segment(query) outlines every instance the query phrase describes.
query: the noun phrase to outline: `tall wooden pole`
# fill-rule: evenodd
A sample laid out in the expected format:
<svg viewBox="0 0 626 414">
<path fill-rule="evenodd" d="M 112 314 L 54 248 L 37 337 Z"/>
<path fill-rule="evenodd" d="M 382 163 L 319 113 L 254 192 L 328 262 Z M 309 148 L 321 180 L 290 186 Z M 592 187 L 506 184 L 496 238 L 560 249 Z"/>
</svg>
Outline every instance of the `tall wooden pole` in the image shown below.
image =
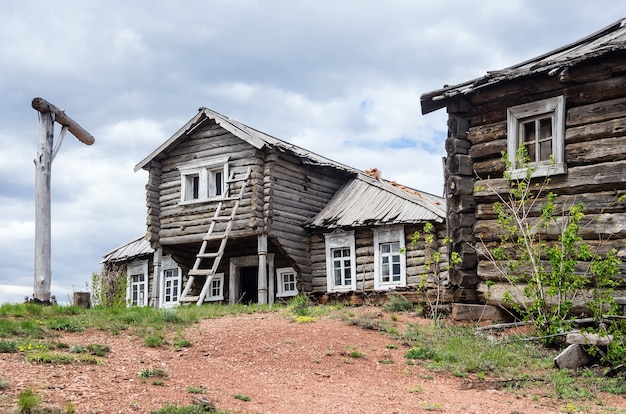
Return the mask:
<svg viewBox="0 0 626 414">
<path fill-rule="evenodd" d="M 35 252 L 34 275 L 34 290 L 33 297 L 34 301 L 50 302 L 51 264 L 51 173 L 54 127 L 53 114 L 50 112 L 40 114 L 38 147 L 37 156 L 34 161 L 36 170 L 35 179 Z"/>
<path fill-rule="evenodd" d="M 32 100 L 32 107 L 40 113 L 38 148 L 37 155 L 34 161 L 36 170 L 35 179 L 35 251 L 34 274 L 34 284 L 33 301 L 45 303 L 50 303 L 51 269 L 51 168 L 52 162 L 61 144 L 67 129 L 82 142 L 88 145 L 94 144 L 95 139 L 91 135 L 60 109 L 40 97 Z M 54 139 L 54 121 L 63 125 L 56 146 L 53 147 Z"/>
</svg>

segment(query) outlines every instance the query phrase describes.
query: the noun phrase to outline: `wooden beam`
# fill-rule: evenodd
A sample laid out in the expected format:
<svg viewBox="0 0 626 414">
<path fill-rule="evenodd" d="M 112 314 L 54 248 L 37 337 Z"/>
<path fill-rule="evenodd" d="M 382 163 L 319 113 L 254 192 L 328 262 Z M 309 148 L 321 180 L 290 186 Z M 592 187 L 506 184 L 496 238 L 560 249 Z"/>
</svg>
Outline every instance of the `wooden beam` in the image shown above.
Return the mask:
<svg viewBox="0 0 626 414">
<path fill-rule="evenodd" d="M 67 126 L 69 131 L 78 139 L 86 145 L 91 145 L 95 142 L 95 138 L 78 124 L 77 122 L 65 114 L 64 110 L 60 109 L 42 98 L 37 97 L 32 100 L 32 107 L 36 110 L 42 113 L 53 113 L 55 116 L 55 121 L 62 125 Z"/>
</svg>

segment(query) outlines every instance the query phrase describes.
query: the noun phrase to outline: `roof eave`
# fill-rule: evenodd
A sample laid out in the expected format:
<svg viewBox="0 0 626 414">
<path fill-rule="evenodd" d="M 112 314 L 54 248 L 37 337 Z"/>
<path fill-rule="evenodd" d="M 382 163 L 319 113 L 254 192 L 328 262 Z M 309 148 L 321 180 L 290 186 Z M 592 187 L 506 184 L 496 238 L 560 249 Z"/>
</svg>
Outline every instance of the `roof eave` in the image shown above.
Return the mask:
<svg viewBox="0 0 626 414">
<path fill-rule="evenodd" d="M 420 99 L 422 114 L 424 115 L 447 106 L 449 102 L 472 93 L 481 88 L 493 86 L 505 80 L 511 80 L 523 77 L 535 75 L 540 72 L 550 69 L 552 65 L 547 65 L 540 70 L 536 71 L 530 71 L 516 74 L 515 70 L 524 66 L 541 61 L 551 56 L 590 42 L 615 31 L 626 25 L 626 19 L 622 18 L 611 24 L 579 40 L 533 58 L 503 69 L 499 71 L 489 72 L 484 76 L 462 83 L 450 86 L 447 85 L 440 89 L 426 93 L 421 95 Z M 568 66 L 585 59 L 578 58 L 570 62 L 559 62 L 559 66 Z M 592 54 L 586 58 L 596 57 L 598 53 Z M 602 54 L 611 51 L 605 49 Z"/>
</svg>

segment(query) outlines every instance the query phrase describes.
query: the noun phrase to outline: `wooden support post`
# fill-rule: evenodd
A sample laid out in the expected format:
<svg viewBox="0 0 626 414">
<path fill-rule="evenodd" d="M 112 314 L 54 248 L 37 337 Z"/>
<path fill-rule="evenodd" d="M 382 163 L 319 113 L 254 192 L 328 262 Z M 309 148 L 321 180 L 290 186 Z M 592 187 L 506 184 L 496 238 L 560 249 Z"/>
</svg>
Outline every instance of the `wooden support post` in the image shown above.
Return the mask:
<svg viewBox="0 0 626 414">
<path fill-rule="evenodd" d="M 260 234 L 258 237 L 258 254 L 259 258 L 258 269 L 258 304 L 268 304 L 268 286 L 267 263 L 267 234 Z"/>
<path fill-rule="evenodd" d="M 161 307 L 160 298 L 160 291 L 162 283 L 161 278 L 162 256 L 162 250 L 159 246 L 159 248 L 155 249 L 153 255 L 153 280 L 152 291 L 150 296 L 150 300 L 149 304 L 153 307 Z"/>
<path fill-rule="evenodd" d="M 50 175 L 51 169 L 54 128 L 53 114 L 49 112 L 40 114 L 39 136 L 37 156 L 34 161 L 36 170 L 35 179 L 35 247 L 34 280 L 33 300 L 49 304 L 50 298 L 51 270 L 51 194 L 51 179 Z"/>
<path fill-rule="evenodd" d="M 39 134 L 37 155 L 34 161 L 36 170 L 35 181 L 35 244 L 34 285 L 33 300 L 42 303 L 50 303 L 51 263 L 51 164 L 59 148 L 66 130 L 68 130 L 82 142 L 88 145 L 94 144 L 95 139 L 60 109 L 41 98 L 34 98 L 31 106 L 40 113 Z M 54 124 L 55 120 L 63 126 L 56 147 L 53 147 L 54 137 Z"/>
</svg>

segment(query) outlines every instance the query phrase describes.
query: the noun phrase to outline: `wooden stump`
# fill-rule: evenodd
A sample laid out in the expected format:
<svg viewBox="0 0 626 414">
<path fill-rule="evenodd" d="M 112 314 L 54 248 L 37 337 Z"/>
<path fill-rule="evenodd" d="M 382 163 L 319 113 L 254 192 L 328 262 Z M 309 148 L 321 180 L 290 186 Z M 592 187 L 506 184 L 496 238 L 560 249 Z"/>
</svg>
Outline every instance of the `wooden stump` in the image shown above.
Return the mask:
<svg viewBox="0 0 626 414">
<path fill-rule="evenodd" d="M 90 292 L 74 292 L 73 295 L 73 301 L 74 305 L 88 309 L 88 307 L 89 309 L 91 304 L 90 297 Z"/>
</svg>

